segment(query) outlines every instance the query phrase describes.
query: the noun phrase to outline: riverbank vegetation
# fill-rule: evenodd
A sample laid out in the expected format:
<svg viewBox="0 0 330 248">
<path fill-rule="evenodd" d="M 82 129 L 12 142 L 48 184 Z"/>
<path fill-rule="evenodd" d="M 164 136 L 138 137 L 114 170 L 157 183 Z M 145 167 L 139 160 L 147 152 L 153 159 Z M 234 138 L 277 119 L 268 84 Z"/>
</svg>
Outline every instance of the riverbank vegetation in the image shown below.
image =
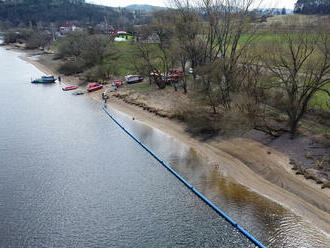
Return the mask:
<svg viewBox="0 0 330 248">
<path fill-rule="evenodd" d="M 7 43 L 24 42 L 28 48 L 47 47 L 53 51 L 58 72 L 65 75 L 76 75 L 86 81 L 100 81 L 105 84 L 116 78 L 121 78 L 127 74 L 140 74 L 146 78 L 145 82 L 119 91 L 116 96 L 129 103 L 135 104 L 160 116 L 179 119 L 186 124 L 186 130 L 193 135 L 205 139 L 215 138 L 219 135 L 242 135 L 254 130 L 261 131 L 274 139 L 280 138 L 283 134 L 290 134 L 292 139 L 304 135 L 317 136 L 317 140 L 323 147 L 330 147 L 330 29 L 328 16 L 311 16 L 291 15 L 272 18 L 267 22 L 263 22 L 269 14 L 252 11 L 255 1 L 218 0 L 204 1 L 195 1 L 193 6 L 188 1 L 172 0 L 173 8 L 154 12 L 148 24 L 134 26 L 134 39 L 124 42 L 117 42 L 109 35 L 91 28 L 70 32 L 53 42 L 50 34 L 38 28 L 31 28 L 29 32 L 13 30 L 6 34 Z M 330 179 L 330 161 L 326 155 L 322 161 L 323 179 Z M 174 68 L 183 71 L 179 80 L 172 80 Z"/>
<path fill-rule="evenodd" d="M 249 10 L 253 2 L 226 1 L 225 7 L 218 1 L 198 1 L 199 10 L 183 1 L 175 1 L 176 10 L 156 14 L 151 24 L 144 29 L 140 38 L 144 41 L 152 34 L 156 34 L 158 39 L 156 44 L 151 45 L 146 42 L 138 43 L 134 61 L 140 73 L 146 75 L 161 91 L 172 85 L 175 92 L 181 87 L 184 101 L 179 101 L 164 93 L 177 108 L 173 111 L 164 111 L 164 107 L 153 108 L 158 103 L 148 104 L 148 100 L 137 100 L 141 98 L 151 98 L 150 93 L 135 95 L 132 99 L 131 93 L 117 96 L 162 116 L 177 118 L 185 122 L 190 133 L 205 138 L 215 137 L 219 134 L 238 133 L 247 133 L 251 130 L 260 130 L 274 138 L 278 138 L 287 133 L 291 134 L 292 139 L 304 134 L 322 135 L 318 142 L 328 148 L 330 143 L 330 112 L 330 90 L 330 46 L 329 25 L 325 16 L 309 22 L 307 17 L 302 24 L 299 16 L 293 15 L 282 18 L 281 23 L 267 26 L 254 21 Z M 180 67 L 184 72 L 185 77 L 180 83 L 169 85 L 166 80 L 172 67 Z M 323 162 L 323 172 L 317 175 L 326 180 L 330 177 L 329 172 L 330 166 L 329 162 Z M 322 161 L 330 161 L 325 152 Z M 190 66 L 194 74 L 188 75 L 187 70 Z M 199 14 L 202 8 L 204 15 Z M 329 185 L 325 181 L 323 186 Z"/>
</svg>

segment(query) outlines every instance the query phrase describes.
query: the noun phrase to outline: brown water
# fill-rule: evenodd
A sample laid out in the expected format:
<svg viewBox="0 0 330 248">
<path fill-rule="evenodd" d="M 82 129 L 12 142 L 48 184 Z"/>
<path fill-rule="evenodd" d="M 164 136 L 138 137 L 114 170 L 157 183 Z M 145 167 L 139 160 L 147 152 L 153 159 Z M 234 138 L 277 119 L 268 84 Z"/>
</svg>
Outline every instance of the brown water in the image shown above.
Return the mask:
<svg viewBox="0 0 330 248">
<path fill-rule="evenodd" d="M 247 230 L 251 234 L 268 247 L 330 247 L 330 238 L 311 224 L 305 221 L 280 205 L 267 199 L 248 189 L 222 174 L 218 168 L 209 164 L 198 156 L 195 150 L 179 142 L 174 138 L 156 129 L 154 129 L 140 122 L 134 121 L 128 116 L 122 113 L 112 109 L 111 112 L 133 133 L 157 154 L 166 161 L 185 179 L 209 199 Z"/>
<path fill-rule="evenodd" d="M 58 85 L 33 85 L 28 83 L 30 79 L 41 75 L 34 67 L 18 59 L 18 54 L 0 48 L 0 70 L 1 74 L 0 113 L 0 247 L 188 247 L 252 247 L 251 243 L 236 231 L 180 183 L 117 127 L 103 112 L 100 105 L 83 96 L 73 96 L 70 92 L 63 93 Z M 260 241 L 269 247 L 330 247 L 330 240 L 311 225 L 284 208 L 250 191 L 221 174 L 218 169 L 208 165 L 189 147 L 179 143 L 173 138 L 157 130 L 132 120 L 125 115 L 114 111 L 115 115 L 137 136 L 172 166 L 175 170 Z"/>
</svg>

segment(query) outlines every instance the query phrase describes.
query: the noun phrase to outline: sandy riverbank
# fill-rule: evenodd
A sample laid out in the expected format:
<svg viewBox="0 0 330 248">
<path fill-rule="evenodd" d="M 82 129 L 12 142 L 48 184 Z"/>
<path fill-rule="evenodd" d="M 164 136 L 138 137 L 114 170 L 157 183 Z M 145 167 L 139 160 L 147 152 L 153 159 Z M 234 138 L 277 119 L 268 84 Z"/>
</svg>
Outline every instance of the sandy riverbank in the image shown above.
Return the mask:
<svg viewBox="0 0 330 248">
<path fill-rule="evenodd" d="M 321 188 L 313 182 L 305 180 L 302 176 L 296 176 L 289 165 L 289 157 L 270 147 L 249 139 L 238 138 L 221 141 L 203 142 L 191 137 L 185 132 L 185 128 L 183 124 L 179 122 L 165 118 L 160 117 L 148 112 L 137 106 L 125 103 L 123 100 L 114 97 L 114 93 L 109 93 L 110 98 L 108 106 L 129 115 L 151 127 L 156 128 L 174 137 L 180 141 L 192 147 L 204 158 L 211 164 L 218 164 L 223 173 L 229 177 L 234 178 L 237 182 L 262 195 L 276 202 L 289 209 L 321 229 L 330 236 L 330 190 Z M 20 57 L 24 60 L 32 64 L 42 71 L 47 74 L 56 74 L 53 70 L 28 57 Z M 88 96 L 100 102 L 102 92 L 89 93 Z M 71 77 L 62 77 L 62 81 L 69 83 L 74 83 Z"/>
</svg>

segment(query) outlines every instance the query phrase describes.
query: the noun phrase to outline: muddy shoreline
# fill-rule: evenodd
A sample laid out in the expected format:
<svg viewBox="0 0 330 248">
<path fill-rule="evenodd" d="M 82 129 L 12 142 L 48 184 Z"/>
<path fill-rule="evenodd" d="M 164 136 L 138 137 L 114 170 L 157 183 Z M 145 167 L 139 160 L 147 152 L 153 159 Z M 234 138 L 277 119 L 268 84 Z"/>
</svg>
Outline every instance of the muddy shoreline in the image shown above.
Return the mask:
<svg viewBox="0 0 330 248">
<path fill-rule="evenodd" d="M 117 93 L 109 93 L 110 98 L 108 102 L 108 107 L 116 109 L 153 128 L 156 128 L 172 136 L 195 149 L 199 154 L 211 164 L 217 164 L 219 168 L 224 174 L 252 190 L 289 209 L 309 222 L 318 227 L 329 237 L 330 235 L 330 189 L 321 189 L 320 185 L 315 184 L 314 182 L 305 180 L 303 176 L 297 176 L 293 170 L 288 156 L 269 146 L 264 145 L 259 142 L 249 139 L 243 138 L 231 139 L 223 141 L 215 140 L 217 141 L 203 142 L 193 138 L 185 132 L 184 124 L 177 121 L 168 119 L 145 110 L 137 105 L 118 98 Z M 45 73 L 57 75 L 54 68 L 50 68 L 26 56 L 19 57 L 27 62 L 32 64 Z M 75 83 L 80 80 L 73 77 L 62 77 L 62 82 L 71 83 Z M 95 92 L 87 95 L 99 102 L 101 101 L 101 92 Z"/>
</svg>

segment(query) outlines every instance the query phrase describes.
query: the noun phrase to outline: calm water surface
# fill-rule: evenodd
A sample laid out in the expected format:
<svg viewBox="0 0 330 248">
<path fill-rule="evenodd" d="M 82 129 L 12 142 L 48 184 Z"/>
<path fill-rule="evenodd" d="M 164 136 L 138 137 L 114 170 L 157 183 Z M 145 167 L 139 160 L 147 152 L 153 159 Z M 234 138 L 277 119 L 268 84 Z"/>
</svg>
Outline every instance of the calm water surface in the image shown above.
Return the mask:
<svg viewBox="0 0 330 248">
<path fill-rule="evenodd" d="M 0 247 L 255 247 L 240 234 L 189 191 L 117 127 L 102 111 L 100 105 L 85 97 L 62 92 L 59 85 L 31 85 L 29 80 L 43 74 L 29 64 L 19 59 L 17 53 L 0 48 Z M 330 241 L 310 225 L 288 211 L 222 176 L 218 170 L 205 165 L 192 149 L 179 143 L 161 132 L 134 121 L 124 115 L 114 112 L 120 120 L 185 178 L 252 234 L 269 247 L 330 247 Z"/>
</svg>

